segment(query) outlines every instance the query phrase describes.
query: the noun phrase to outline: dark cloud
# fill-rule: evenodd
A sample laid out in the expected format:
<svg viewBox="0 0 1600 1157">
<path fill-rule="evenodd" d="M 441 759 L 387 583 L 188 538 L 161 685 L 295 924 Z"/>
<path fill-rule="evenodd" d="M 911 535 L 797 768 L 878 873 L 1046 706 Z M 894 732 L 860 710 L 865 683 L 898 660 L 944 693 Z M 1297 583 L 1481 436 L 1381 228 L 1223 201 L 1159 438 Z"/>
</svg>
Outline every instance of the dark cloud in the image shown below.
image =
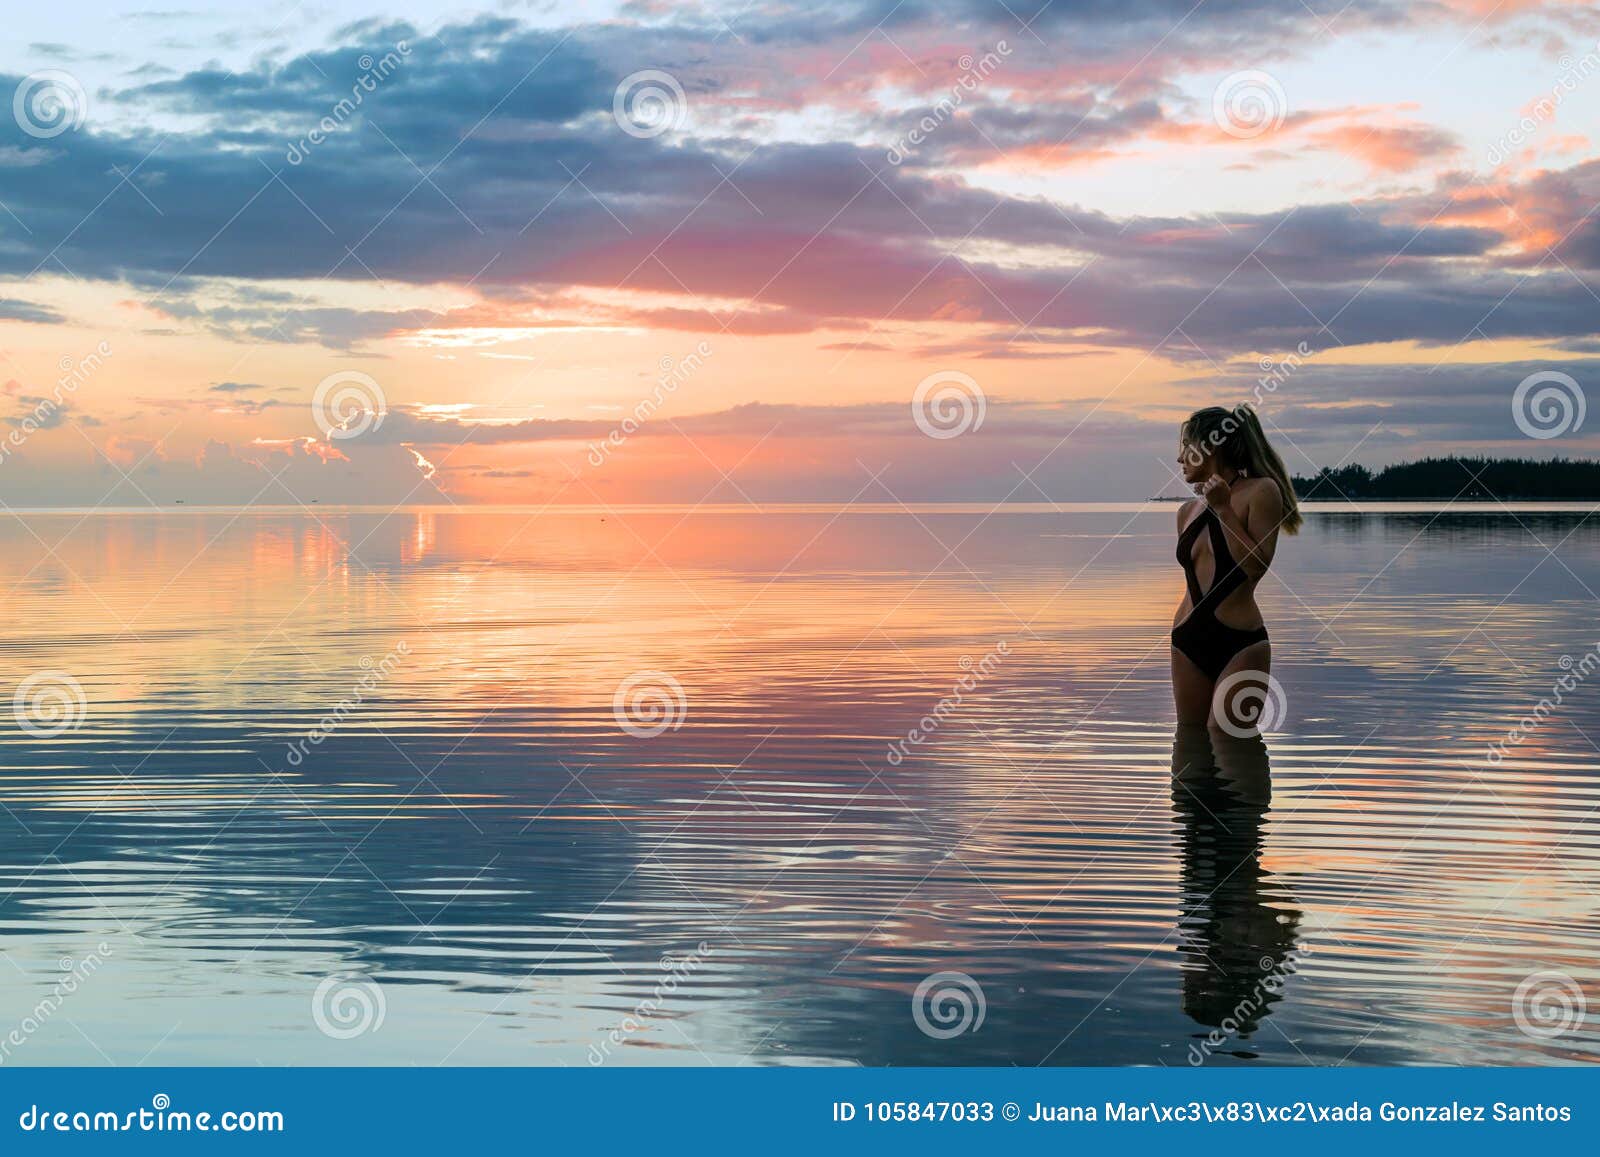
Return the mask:
<svg viewBox="0 0 1600 1157">
<path fill-rule="evenodd" d="M 121 506 L 137 509 L 183 501 L 190 504 L 308 504 L 314 502 L 342 502 L 392 505 L 446 501 L 434 483 L 422 477 L 411 453 L 401 446 L 371 445 L 347 451 L 314 453 L 303 440 L 237 445 L 212 439 L 195 458 L 169 457 L 163 449 L 137 439 L 110 438 L 98 452 L 80 439 L 57 432 L 53 436 L 64 443 L 49 463 L 37 464 L 31 477 L 9 467 L 0 471 L 0 501 L 15 506 L 36 500 L 40 492 L 49 494 L 51 504 Z M 18 458 L 30 460 L 52 434 L 40 426 L 40 432 L 15 452 Z"/>
<path fill-rule="evenodd" d="M 1565 373 L 1588 398 L 1600 391 L 1600 359 L 1553 358 L 1549 361 L 1459 364 L 1445 360 L 1436 365 L 1326 365 L 1282 359 L 1272 365 L 1231 365 L 1214 374 L 1174 384 L 1174 399 L 1194 405 L 1251 403 L 1284 445 L 1286 459 L 1295 470 L 1335 464 L 1352 453 L 1355 461 L 1377 465 L 1436 451 L 1456 452 L 1474 448 L 1539 458 L 1600 450 L 1600 430 L 1579 426 L 1547 440 L 1530 438 L 1517 423 L 1513 402 L 1518 385 L 1532 374 Z"/>
<path fill-rule="evenodd" d="M 1085 403 L 1045 404 L 995 397 L 986 398 L 982 428 L 963 435 L 991 445 L 1003 444 L 1022 462 L 1027 449 L 1073 437 L 1088 419 L 1095 430 L 1138 433 L 1133 442 L 1164 448 L 1176 415 L 1201 406 L 1250 403 L 1276 431 L 1310 453 L 1318 465 L 1332 464 L 1359 446 L 1369 449 L 1369 461 L 1392 461 L 1395 447 L 1407 442 L 1430 445 L 1519 443 L 1532 457 L 1592 447 L 1600 440 L 1600 431 L 1572 430 L 1569 438 L 1541 445 L 1520 430 L 1513 415 L 1513 395 L 1520 382 L 1534 373 L 1564 372 L 1592 393 L 1600 388 L 1600 359 L 1451 365 L 1320 365 L 1315 362 L 1279 361 L 1271 367 L 1230 363 L 1207 375 L 1172 383 L 1172 415 L 1153 419 L 1119 411 L 1114 397 L 1103 409 Z M 747 403 L 718 412 L 639 422 L 629 438 L 765 438 L 769 440 L 869 438 L 884 446 L 901 445 L 890 457 L 917 450 L 924 438 L 903 402 L 837 406 Z M 537 418 L 515 423 L 465 424 L 452 418 L 391 410 L 380 427 L 356 441 L 437 447 L 601 440 L 618 427 L 624 415 L 585 420 Z"/>
<path fill-rule="evenodd" d="M 8 298 L 0 298 L 0 320 L 8 320 L 42 324 L 61 324 L 66 320 L 63 315 L 48 307 L 25 301 Z"/>
<path fill-rule="evenodd" d="M 1039 356 L 1039 339 L 1158 350 L 1170 358 L 1225 357 L 1243 350 L 1403 341 L 1450 345 L 1472 336 L 1582 341 L 1593 334 L 1593 293 L 1559 266 L 1535 267 L 1500 225 L 1436 222 L 1421 196 L 1202 218 L 1127 218 L 979 189 L 933 167 L 888 165 L 881 149 L 847 142 L 763 143 L 741 133 L 742 116 L 850 99 L 888 128 L 847 61 L 848 36 L 885 20 L 915 45 L 975 30 L 1016 38 L 1018 80 L 1041 86 L 1052 76 L 1019 23 L 1036 14 L 1039 28 L 1092 27 L 1100 38 L 1057 37 L 1072 53 L 1122 64 L 1120 43 L 1146 23 L 1171 24 L 1163 65 L 1310 24 L 1305 5 L 1176 2 L 1027 4 L 1012 15 L 989 3 L 932 1 L 763 7 L 737 20 L 739 37 L 690 15 L 646 27 L 619 23 L 550 31 L 491 16 L 426 35 L 404 21 L 369 21 L 347 27 L 338 46 L 233 74 L 211 67 L 108 94 L 135 114 L 180 115 L 200 126 L 173 133 L 91 127 L 41 142 L 0 121 L 0 149 L 26 162 L 0 167 L 0 196 L 27 228 L 0 247 L 0 274 L 62 267 L 83 278 L 126 281 L 166 315 L 236 340 L 320 344 L 340 350 L 439 321 L 434 311 L 330 308 L 294 295 L 250 290 L 266 278 L 470 286 L 488 300 L 513 302 L 580 288 L 682 291 L 760 304 L 728 315 L 670 307 L 626 319 L 640 324 L 767 333 L 862 327 L 882 321 L 976 321 L 996 330 L 976 351 L 1011 358 Z M 1090 77 L 1041 103 L 986 104 L 937 147 L 959 153 L 981 129 L 1005 149 L 1052 143 L 1068 135 L 1089 149 L 1170 124 L 1160 76 L 1119 105 L 1100 98 Z M 1593 164 L 1542 177 L 1525 191 L 1518 211 L 1560 240 L 1555 255 L 1578 270 L 1600 264 L 1600 219 L 1590 215 L 1600 170 Z M 695 116 L 687 133 L 644 140 L 621 131 L 611 115 L 618 80 L 648 63 L 676 70 Z M 1339 11 L 1340 28 L 1421 18 L 1398 5 L 1360 4 Z M 803 66 L 805 45 L 824 45 L 847 65 L 829 76 Z M 1401 156 L 1449 147 L 1421 128 L 1389 150 Z M 340 122 L 317 144 L 308 134 L 330 115 Z M 962 245 L 1023 257 L 961 257 Z M 358 81 L 392 60 L 370 91 Z M 789 52 L 794 67 L 768 67 Z"/>
<path fill-rule="evenodd" d="M 71 405 L 63 400 L 52 397 L 7 391 L 2 400 L 10 410 L 2 418 L 10 427 L 29 431 L 54 429 L 63 425 L 72 411 Z M 94 420 L 80 417 L 78 420 L 87 424 L 97 424 Z"/>
<path fill-rule="evenodd" d="M 630 421 L 623 411 L 592 419 L 545 419 L 474 424 L 397 407 L 361 435 L 321 441 L 311 436 L 211 444 L 197 460 L 170 458 L 134 444 L 116 460 L 133 469 L 133 484 L 122 484 L 77 435 L 56 431 L 53 451 L 31 441 L 18 452 L 49 459 L 36 477 L 0 471 L 0 499 L 14 504 L 44 484 L 58 501 L 95 502 L 114 484 L 120 501 L 143 506 L 142 491 L 156 501 L 361 502 L 440 501 L 466 487 L 502 484 L 501 496 L 569 501 L 645 493 L 660 501 L 698 501 L 720 480 L 706 459 L 736 461 L 739 491 L 758 501 L 844 501 L 860 498 L 869 468 L 884 469 L 882 488 L 903 501 L 1129 500 L 1173 490 L 1176 431 L 1185 411 L 1206 404 L 1253 403 L 1287 462 L 1299 474 L 1353 460 L 1372 466 L 1434 453 L 1488 452 L 1542 458 L 1595 452 L 1600 436 L 1580 428 L 1545 441 L 1528 437 L 1512 418 L 1512 393 L 1526 374 L 1557 369 L 1592 387 L 1596 362 L 1574 361 L 1455 366 L 1300 365 L 1282 370 L 1267 389 L 1261 367 L 1230 363 L 1213 375 L 1176 383 L 1168 412 L 1086 403 L 1044 404 L 997 396 L 985 398 L 982 420 L 950 440 L 927 437 L 906 401 L 838 406 L 748 403 L 716 412 Z M 426 479 L 413 448 L 440 468 Z"/>
</svg>

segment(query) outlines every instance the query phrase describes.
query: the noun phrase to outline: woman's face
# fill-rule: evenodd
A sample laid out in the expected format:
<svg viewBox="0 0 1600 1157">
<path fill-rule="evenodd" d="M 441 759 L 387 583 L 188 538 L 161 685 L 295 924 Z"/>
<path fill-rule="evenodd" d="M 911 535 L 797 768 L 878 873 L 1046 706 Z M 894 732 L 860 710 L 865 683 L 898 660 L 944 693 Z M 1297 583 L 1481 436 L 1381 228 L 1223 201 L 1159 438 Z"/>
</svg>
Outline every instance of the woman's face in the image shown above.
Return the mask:
<svg viewBox="0 0 1600 1157">
<path fill-rule="evenodd" d="M 1200 446 L 1187 441 L 1180 435 L 1178 454 L 1178 463 L 1184 480 L 1191 485 L 1196 485 L 1206 480 L 1214 471 L 1211 454 L 1202 450 Z"/>
</svg>

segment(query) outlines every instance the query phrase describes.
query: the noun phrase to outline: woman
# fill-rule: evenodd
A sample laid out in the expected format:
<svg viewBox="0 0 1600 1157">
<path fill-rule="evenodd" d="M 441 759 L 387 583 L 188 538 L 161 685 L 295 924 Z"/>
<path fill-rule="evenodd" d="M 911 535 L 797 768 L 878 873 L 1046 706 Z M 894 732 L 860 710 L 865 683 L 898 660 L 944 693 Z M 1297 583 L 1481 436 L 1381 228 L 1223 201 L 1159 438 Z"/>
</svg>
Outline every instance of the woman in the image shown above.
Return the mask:
<svg viewBox="0 0 1600 1157">
<path fill-rule="evenodd" d="M 1256 683 L 1258 694 L 1270 668 L 1270 644 L 1253 592 L 1273 560 L 1279 532 L 1296 533 L 1302 522 L 1291 481 L 1279 455 L 1270 447 L 1254 410 L 1244 404 L 1233 410 L 1213 406 L 1193 413 L 1181 429 L 1179 461 L 1184 479 L 1201 497 L 1184 503 L 1177 516 L 1178 560 L 1185 572 L 1187 591 L 1173 623 L 1171 661 L 1174 692 L 1179 724 L 1212 724 L 1239 734 L 1252 726 L 1223 702 L 1213 707 L 1214 699 L 1234 700 L 1231 690 L 1241 683 Z M 1219 684 L 1230 690 L 1217 697 Z"/>
</svg>

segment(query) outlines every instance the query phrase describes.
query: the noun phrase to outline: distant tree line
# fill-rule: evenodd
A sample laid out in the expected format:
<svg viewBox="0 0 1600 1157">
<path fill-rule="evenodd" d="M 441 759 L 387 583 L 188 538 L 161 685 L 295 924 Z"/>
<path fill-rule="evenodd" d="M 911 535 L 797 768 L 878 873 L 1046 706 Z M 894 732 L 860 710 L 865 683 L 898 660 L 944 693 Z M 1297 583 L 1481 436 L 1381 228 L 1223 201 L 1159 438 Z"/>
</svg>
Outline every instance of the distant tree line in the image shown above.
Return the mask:
<svg viewBox="0 0 1600 1157">
<path fill-rule="evenodd" d="M 1358 464 L 1324 469 L 1314 477 L 1293 477 L 1296 494 L 1303 500 L 1447 500 L 1451 499 L 1600 500 L 1600 461 L 1559 459 L 1545 460 L 1470 457 L 1430 458 L 1388 466 L 1376 472 Z"/>
</svg>

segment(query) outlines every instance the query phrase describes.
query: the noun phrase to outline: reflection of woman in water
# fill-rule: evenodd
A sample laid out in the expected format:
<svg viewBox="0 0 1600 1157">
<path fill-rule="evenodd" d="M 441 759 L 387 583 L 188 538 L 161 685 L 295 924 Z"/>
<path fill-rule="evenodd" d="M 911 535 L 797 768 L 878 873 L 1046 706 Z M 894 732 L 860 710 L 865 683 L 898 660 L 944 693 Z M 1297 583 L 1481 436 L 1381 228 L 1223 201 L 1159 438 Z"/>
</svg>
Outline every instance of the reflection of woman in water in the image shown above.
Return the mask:
<svg viewBox="0 0 1600 1157">
<path fill-rule="evenodd" d="M 1261 826 L 1271 795 L 1267 750 L 1260 735 L 1236 736 L 1198 724 L 1179 724 L 1174 742 L 1172 792 L 1182 849 L 1179 943 L 1183 1011 L 1210 1031 L 1190 1046 L 1188 1060 L 1196 1066 L 1218 1051 L 1251 1058 L 1239 1042 L 1254 1033 L 1282 996 L 1283 983 L 1295 970 L 1298 960 L 1296 935 L 1300 917 L 1289 894 L 1261 867 Z"/>
<path fill-rule="evenodd" d="M 1177 514 L 1178 560 L 1185 572 L 1187 590 L 1171 631 L 1171 666 L 1179 723 L 1217 722 L 1212 705 L 1219 683 L 1231 688 L 1252 681 L 1248 672 L 1265 677 L 1270 667 L 1270 644 L 1253 591 L 1273 560 L 1279 531 L 1295 534 L 1302 522 L 1291 481 L 1280 457 L 1269 445 L 1255 412 L 1244 405 L 1232 410 L 1213 406 L 1194 412 L 1181 428 L 1179 461 L 1183 476 L 1200 497 L 1184 503 Z"/>
</svg>

